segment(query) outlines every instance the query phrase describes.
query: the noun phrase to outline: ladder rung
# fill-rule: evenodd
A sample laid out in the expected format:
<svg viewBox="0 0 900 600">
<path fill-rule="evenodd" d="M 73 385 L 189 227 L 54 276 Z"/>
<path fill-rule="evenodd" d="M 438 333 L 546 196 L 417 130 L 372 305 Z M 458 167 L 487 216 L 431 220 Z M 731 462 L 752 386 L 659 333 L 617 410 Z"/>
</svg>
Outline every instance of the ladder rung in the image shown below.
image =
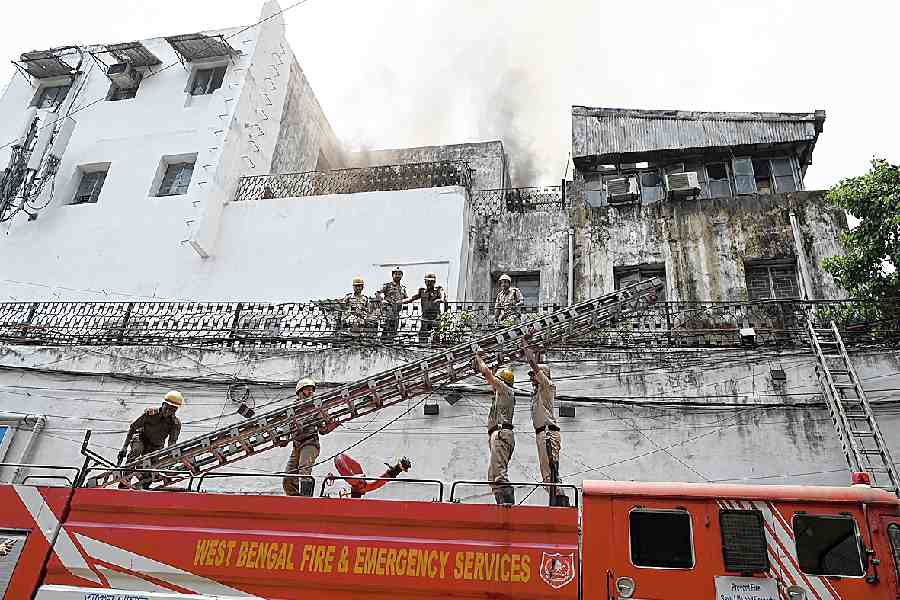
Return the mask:
<svg viewBox="0 0 900 600">
<path fill-rule="evenodd" d="M 883 456 L 883 451 L 879 449 L 863 449 L 859 450 L 860 454 L 868 456 Z"/>
<path fill-rule="evenodd" d="M 875 432 L 871 431 L 855 431 L 851 430 L 851 434 L 855 436 L 875 437 Z"/>
</svg>

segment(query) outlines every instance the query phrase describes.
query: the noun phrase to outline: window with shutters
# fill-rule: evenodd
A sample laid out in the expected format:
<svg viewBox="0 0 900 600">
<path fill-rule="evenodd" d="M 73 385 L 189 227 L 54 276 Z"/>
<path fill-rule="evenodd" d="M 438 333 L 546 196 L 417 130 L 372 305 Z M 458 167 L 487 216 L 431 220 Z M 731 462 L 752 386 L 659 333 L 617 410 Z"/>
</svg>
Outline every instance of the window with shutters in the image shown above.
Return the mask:
<svg viewBox="0 0 900 600">
<path fill-rule="evenodd" d="M 71 87 L 71 84 L 64 84 L 64 85 L 41 87 L 32 101 L 32 105 L 40 109 L 55 109 L 64 101 Z"/>
<path fill-rule="evenodd" d="M 706 171 L 708 186 L 708 197 L 712 198 L 723 197 L 730 197 L 732 193 L 726 165 L 725 163 L 714 163 L 706 165 Z"/>
<path fill-rule="evenodd" d="M 856 523 L 852 516 L 838 515 L 818 515 L 796 514 L 793 519 L 798 563 L 801 571 L 808 574 L 823 576 L 861 576 L 865 573 L 860 540 Z"/>
<path fill-rule="evenodd" d="M 754 176 L 753 163 L 750 158 L 736 158 L 732 160 L 732 168 L 734 176 L 735 188 L 736 194 L 755 194 L 757 190 Z"/>
<path fill-rule="evenodd" d="M 629 513 L 629 526 L 630 552 L 632 564 L 638 567 L 645 567 L 679 569 L 691 569 L 694 565 L 694 554 L 692 540 L 691 516 L 686 510 L 657 510 L 635 509 Z"/>
<path fill-rule="evenodd" d="M 749 300 L 780 299 L 795 299 L 800 297 L 796 265 L 796 261 L 753 261 L 745 264 L 748 293 Z"/>
<path fill-rule="evenodd" d="M 797 191 L 797 186 L 792 165 L 792 162 L 790 158 L 771 159 L 771 172 L 774 180 L 776 192 L 781 193 Z"/>
<path fill-rule="evenodd" d="M 614 277 L 615 289 L 621 289 L 631 284 L 654 278 L 659 278 L 664 284 L 666 280 L 665 264 L 654 263 L 656 264 L 647 264 L 614 268 Z M 661 302 L 666 300 L 666 285 L 662 289 L 657 291 L 657 300 Z"/>
<path fill-rule="evenodd" d="M 194 72 L 190 87 L 190 94 L 195 96 L 211 94 L 220 88 L 222 85 L 227 68 L 227 64 L 221 66 L 206 68 L 197 68 Z"/>
<path fill-rule="evenodd" d="M 763 518 L 761 512 L 757 510 L 720 510 L 719 517 L 723 549 L 723 557 L 726 571 L 745 573 L 768 571 L 769 565 Z"/>
<path fill-rule="evenodd" d="M 515 287 L 519 289 L 522 295 L 523 301 L 526 306 L 534 307 L 540 305 L 540 273 L 537 271 L 529 271 L 527 272 L 507 272 L 511 279 L 511 287 Z M 493 291 L 492 298 L 496 298 L 499 291 L 499 278 L 503 273 L 498 271 L 493 278 Z"/>
<path fill-rule="evenodd" d="M 107 174 L 107 170 L 96 170 L 88 171 L 82 170 L 77 190 L 71 203 L 72 205 L 97 203 Z"/>
<path fill-rule="evenodd" d="M 645 172 L 639 174 L 641 196 L 642 204 L 648 204 L 658 202 L 664 198 L 664 192 L 663 179 L 659 173 L 655 172 Z"/>
<path fill-rule="evenodd" d="M 187 193 L 193 172 L 194 166 L 194 162 L 177 162 L 167 164 L 164 174 L 161 181 L 157 195 L 162 196 L 182 195 Z"/>
</svg>

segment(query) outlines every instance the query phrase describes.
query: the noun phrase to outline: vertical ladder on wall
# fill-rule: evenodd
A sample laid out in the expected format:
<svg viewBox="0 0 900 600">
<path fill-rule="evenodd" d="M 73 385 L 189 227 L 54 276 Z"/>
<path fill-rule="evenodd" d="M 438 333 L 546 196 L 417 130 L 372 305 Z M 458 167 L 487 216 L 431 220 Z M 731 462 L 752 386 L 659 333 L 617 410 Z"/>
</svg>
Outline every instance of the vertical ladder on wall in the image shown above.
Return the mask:
<svg viewBox="0 0 900 600">
<path fill-rule="evenodd" d="M 807 319 L 807 328 L 817 359 L 816 372 L 851 471 L 869 473 L 873 485 L 897 494 L 900 489 L 900 483 L 894 464 L 860 380 L 851 362 L 842 338 L 835 323 L 831 321 L 830 328 L 817 329 L 811 319 Z"/>
</svg>

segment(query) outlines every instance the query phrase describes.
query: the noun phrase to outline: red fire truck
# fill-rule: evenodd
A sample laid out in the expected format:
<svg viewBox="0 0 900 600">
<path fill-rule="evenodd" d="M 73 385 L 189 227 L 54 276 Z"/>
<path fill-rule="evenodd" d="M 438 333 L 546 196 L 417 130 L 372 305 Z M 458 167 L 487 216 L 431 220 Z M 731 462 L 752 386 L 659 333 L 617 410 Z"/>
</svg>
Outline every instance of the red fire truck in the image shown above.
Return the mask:
<svg viewBox="0 0 900 600">
<path fill-rule="evenodd" d="M 581 491 L 582 506 L 570 508 L 342 498 L 295 498 L 261 495 L 9 485 L 0 486 L 0 595 L 4 600 L 297 599 L 416 598 L 564 599 L 871 600 L 897 600 L 900 550 L 900 501 L 892 494 L 864 485 L 837 487 L 765 486 L 585 481 Z"/>
</svg>

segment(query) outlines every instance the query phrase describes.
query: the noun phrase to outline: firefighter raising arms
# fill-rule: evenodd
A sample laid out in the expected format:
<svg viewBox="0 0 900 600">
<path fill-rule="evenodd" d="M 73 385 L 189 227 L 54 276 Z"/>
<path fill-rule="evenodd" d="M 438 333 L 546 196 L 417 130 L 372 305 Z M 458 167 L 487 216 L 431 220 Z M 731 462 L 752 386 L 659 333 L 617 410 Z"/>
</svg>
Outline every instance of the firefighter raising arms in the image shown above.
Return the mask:
<svg viewBox="0 0 900 600">
<path fill-rule="evenodd" d="M 497 504 L 515 505 L 515 496 L 513 487 L 509 485 L 508 466 L 515 448 L 515 440 L 513 424 L 515 405 L 514 392 L 512 388 L 514 381 L 514 374 L 509 368 L 499 369 L 495 375 L 484 362 L 481 354 L 477 353 L 474 360 L 476 369 L 485 379 L 495 392 L 488 418 L 488 430 L 490 457 L 488 476 Z"/>
</svg>

